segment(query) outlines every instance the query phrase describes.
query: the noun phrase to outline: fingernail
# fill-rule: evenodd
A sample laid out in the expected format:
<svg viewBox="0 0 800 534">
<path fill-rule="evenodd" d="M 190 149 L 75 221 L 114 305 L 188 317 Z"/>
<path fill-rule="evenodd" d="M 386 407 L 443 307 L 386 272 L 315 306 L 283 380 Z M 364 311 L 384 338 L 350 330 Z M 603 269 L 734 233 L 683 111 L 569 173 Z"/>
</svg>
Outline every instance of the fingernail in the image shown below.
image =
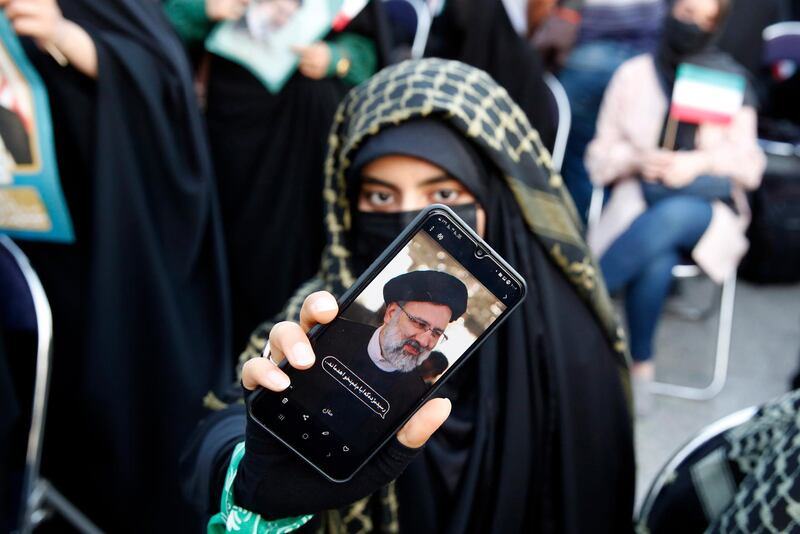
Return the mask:
<svg viewBox="0 0 800 534">
<path fill-rule="evenodd" d="M 308 345 L 302 342 L 297 342 L 292 348 L 292 354 L 296 363 L 303 366 L 312 364 L 314 360 L 314 355 L 312 351 Z"/>
<path fill-rule="evenodd" d="M 266 379 L 273 388 L 279 391 L 284 390 L 289 387 L 290 383 L 290 379 L 281 371 L 276 368 L 271 370 L 267 371 Z"/>
<path fill-rule="evenodd" d="M 336 310 L 337 306 L 336 301 L 328 296 L 324 298 L 320 298 L 315 300 L 312 305 L 312 310 L 317 313 L 322 313 L 330 311 Z"/>
</svg>

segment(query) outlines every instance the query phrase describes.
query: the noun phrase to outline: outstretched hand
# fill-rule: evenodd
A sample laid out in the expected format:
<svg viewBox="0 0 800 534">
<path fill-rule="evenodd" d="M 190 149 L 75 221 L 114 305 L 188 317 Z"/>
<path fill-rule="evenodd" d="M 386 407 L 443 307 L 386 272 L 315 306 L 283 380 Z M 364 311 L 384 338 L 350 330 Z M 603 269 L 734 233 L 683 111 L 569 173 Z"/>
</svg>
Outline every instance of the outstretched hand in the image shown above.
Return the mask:
<svg viewBox="0 0 800 534">
<path fill-rule="evenodd" d="M 273 360 L 279 363 L 285 358 L 293 368 L 304 370 L 311 367 L 316 360 L 306 333 L 317 324 L 327 324 L 337 316 L 338 308 L 335 298 L 328 292 L 316 292 L 307 297 L 302 307 L 299 324 L 287 321 L 279 323 L 272 328 L 269 339 L 270 352 Z M 420 448 L 448 417 L 450 410 L 450 402 L 445 399 L 431 399 L 406 423 L 396 436 L 402 445 L 411 448 Z M 245 363 L 242 374 L 242 381 L 245 389 L 252 390 L 259 386 L 278 392 L 287 388 L 290 383 L 289 377 L 267 358 L 254 358 Z"/>
<path fill-rule="evenodd" d="M 248 416 L 245 451 L 236 479 L 235 495 L 238 504 L 267 518 L 285 517 L 317 512 L 347 505 L 375 492 L 399 476 L 431 436 L 449 416 L 452 404 L 446 399 L 432 399 L 423 405 L 380 452 L 347 483 L 334 483 L 327 480 L 273 437 Z M 318 292 L 307 297 L 301 310 L 299 323 L 283 322 L 274 326 L 270 332 L 269 345 L 271 359 L 279 363 L 285 358 L 293 368 L 304 370 L 312 367 L 316 359 L 306 333 L 317 324 L 327 324 L 337 316 L 338 308 L 335 298 L 328 292 Z M 261 387 L 277 392 L 285 390 L 290 384 L 290 377 L 268 358 L 254 358 L 245 363 L 242 374 L 242 384 L 247 391 Z"/>
</svg>

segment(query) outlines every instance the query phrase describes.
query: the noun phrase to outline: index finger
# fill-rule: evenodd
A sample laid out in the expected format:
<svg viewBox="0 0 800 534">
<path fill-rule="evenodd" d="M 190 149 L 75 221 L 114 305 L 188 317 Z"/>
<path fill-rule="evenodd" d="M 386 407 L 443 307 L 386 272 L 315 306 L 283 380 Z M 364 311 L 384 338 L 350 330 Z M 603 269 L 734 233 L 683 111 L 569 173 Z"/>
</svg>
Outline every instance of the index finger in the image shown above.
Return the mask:
<svg viewBox="0 0 800 534">
<path fill-rule="evenodd" d="M 298 45 L 292 45 L 290 48 L 293 53 L 300 55 L 302 54 L 310 47 Z"/>
<path fill-rule="evenodd" d="M 317 324 L 326 324 L 332 321 L 336 316 L 338 312 L 338 303 L 332 294 L 326 291 L 319 291 L 307 296 L 300 311 L 300 325 L 304 332 L 308 332 L 311 328 Z"/>
</svg>

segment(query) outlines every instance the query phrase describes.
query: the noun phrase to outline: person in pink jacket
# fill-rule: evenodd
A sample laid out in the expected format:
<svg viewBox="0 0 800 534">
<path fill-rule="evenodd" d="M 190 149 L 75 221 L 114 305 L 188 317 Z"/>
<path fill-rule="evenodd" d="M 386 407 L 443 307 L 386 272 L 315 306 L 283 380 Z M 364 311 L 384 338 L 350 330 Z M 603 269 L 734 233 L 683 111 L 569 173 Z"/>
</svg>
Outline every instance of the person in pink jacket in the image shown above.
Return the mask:
<svg viewBox="0 0 800 534">
<path fill-rule="evenodd" d="M 634 57 L 621 65 L 607 89 L 598 119 L 596 136 L 587 149 L 586 164 L 593 184 L 612 187 L 610 198 L 598 222 L 590 228 L 589 244 L 597 255 L 610 292 L 624 291 L 635 382 L 653 381 L 653 337 L 672 280 L 671 269 L 685 258 L 690 258 L 718 283 L 734 272 L 747 247 L 745 232 L 750 216 L 744 192 L 758 187 L 765 164 L 765 157 L 757 145 L 755 100 L 748 90 L 744 103 L 728 124 L 699 124 L 677 123 L 677 128 L 667 127 L 669 104 L 678 65 L 687 62 L 705 67 L 741 74 L 745 71 L 728 56 L 712 46 L 713 37 L 727 9 L 728 0 L 677 0 L 665 21 L 661 41 L 656 53 Z"/>
</svg>

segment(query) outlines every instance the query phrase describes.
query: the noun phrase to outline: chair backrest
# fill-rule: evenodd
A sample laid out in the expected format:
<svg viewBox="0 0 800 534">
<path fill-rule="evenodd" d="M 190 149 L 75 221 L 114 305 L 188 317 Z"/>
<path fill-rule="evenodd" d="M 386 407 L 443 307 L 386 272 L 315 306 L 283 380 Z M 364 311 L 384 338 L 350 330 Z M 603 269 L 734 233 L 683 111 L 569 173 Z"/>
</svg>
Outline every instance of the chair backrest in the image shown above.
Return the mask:
<svg viewBox="0 0 800 534">
<path fill-rule="evenodd" d="M 418 23 L 417 11 L 413 5 L 406 0 L 383 0 L 383 10 L 390 25 L 393 41 L 392 45 L 396 48 L 408 46 L 408 52 L 410 55 L 410 48 L 413 43 L 417 31 Z"/>
<path fill-rule="evenodd" d="M 412 59 L 418 59 L 423 58 L 430 34 L 430 30 L 433 22 L 433 14 L 430 6 L 426 0 L 407 0 L 415 9 L 417 16 L 417 29 L 411 51 L 411 55 Z"/>
<path fill-rule="evenodd" d="M 419 59 L 423 57 L 430 33 L 430 29 L 432 25 L 434 13 L 432 8 L 428 1 L 424 0 L 383 0 L 389 9 L 405 24 L 409 23 L 405 6 L 412 10 L 414 14 L 415 29 L 413 39 L 411 46 L 411 59 Z"/>
<path fill-rule="evenodd" d="M 571 125 L 571 109 L 566 92 L 558 79 L 552 74 L 548 72 L 544 74 L 544 80 L 550 92 L 551 96 L 550 107 L 557 124 L 555 141 L 552 156 L 553 163 L 557 171 L 560 172 L 563 162 L 568 138 Z"/>
<path fill-rule="evenodd" d="M 771 66 L 781 61 L 792 61 L 796 63 L 800 63 L 800 22 L 794 21 L 787 21 L 774 24 L 767 27 L 763 30 L 764 49 L 763 53 L 764 57 L 764 63 Z"/>
<path fill-rule="evenodd" d="M 48 359 L 52 338 L 52 316 L 50 306 L 41 282 L 23 252 L 8 236 L 0 234 L 0 308 L 3 312 L 3 324 L 7 327 L 36 332 L 38 337 L 37 358 Z"/>
<path fill-rule="evenodd" d="M 726 432 L 750 420 L 757 411 L 757 407 L 748 407 L 722 418 L 702 429 L 700 433 L 677 451 L 656 476 L 636 513 L 639 531 L 655 534 L 663 532 L 675 532 L 676 522 L 681 522 L 680 531 L 703 531 L 708 516 L 715 517 L 727 503 L 735 489 L 731 478 L 726 469 L 726 459 L 722 453 Z"/>
<path fill-rule="evenodd" d="M 22 501 L 24 506 L 30 492 L 39 476 L 39 471 L 44 430 L 45 414 L 49 385 L 52 336 L 52 316 L 49 302 L 39 279 L 25 255 L 11 239 L 4 235 L 0 235 L 0 287 L 4 326 L 33 331 L 37 333 L 37 348 L 33 403 L 26 456 L 26 471 Z"/>
<path fill-rule="evenodd" d="M 35 304 L 24 268 L 28 261 L 19 256 L 18 248 L 5 236 L 0 236 L 0 325 L 8 329 L 29 332 L 35 332 L 37 328 L 36 309 Z"/>
</svg>

